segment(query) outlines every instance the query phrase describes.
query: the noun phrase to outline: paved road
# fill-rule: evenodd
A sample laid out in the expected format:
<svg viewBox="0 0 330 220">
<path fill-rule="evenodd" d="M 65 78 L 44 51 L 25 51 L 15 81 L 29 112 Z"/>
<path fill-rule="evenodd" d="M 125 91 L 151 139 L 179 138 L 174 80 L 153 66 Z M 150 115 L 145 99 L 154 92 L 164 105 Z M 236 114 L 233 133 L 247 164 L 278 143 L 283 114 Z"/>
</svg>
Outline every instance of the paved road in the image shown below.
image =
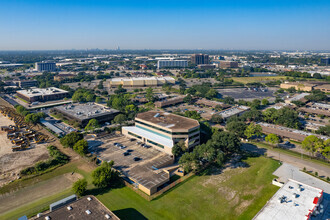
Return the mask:
<svg viewBox="0 0 330 220">
<path fill-rule="evenodd" d="M 250 151 L 255 152 L 262 154 L 267 153 L 267 156 L 281 161 L 290 164 L 299 168 L 302 169 L 305 167 L 308 171 L 318 172 L 319 176 L 323 176 L 327 177 L 328 175 L 330 178 L 330 166 L 323 165 L 321 164 L 315 163 L 307 159 L 306 160 L 289 155 L 263 148 L 260 148 L 256 146 L 251 144 L 243 143 L 242 148 Z"/>
</svg>

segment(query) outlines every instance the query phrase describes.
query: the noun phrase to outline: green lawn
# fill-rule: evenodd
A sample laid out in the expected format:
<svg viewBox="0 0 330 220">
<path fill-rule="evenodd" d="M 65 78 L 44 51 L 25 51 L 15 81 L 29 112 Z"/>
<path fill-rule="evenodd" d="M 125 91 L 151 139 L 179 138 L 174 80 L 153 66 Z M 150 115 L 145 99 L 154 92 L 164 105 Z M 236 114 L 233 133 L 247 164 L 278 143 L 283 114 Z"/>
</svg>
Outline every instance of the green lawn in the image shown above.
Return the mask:
<svg viewBox="0 0 330 220">
<path fill-rule="evenodd" d="M 220 174 L 195 176 L 159 198 L 150 202 L 147 201 L 127 187 L 119 188 L 97 195 L 101 202 L 123 219 L 142 219 L 146 218 L 151 219 L 251 219 L 264 205 L 279 188 L 272 185 L 271 181 L 274 177 L 271 173 L 276 170 L 279 165 L 277 161 L 263 157 L 250 158 L 246 161 L 250 167 L 233 169 Z"/>
</svg>

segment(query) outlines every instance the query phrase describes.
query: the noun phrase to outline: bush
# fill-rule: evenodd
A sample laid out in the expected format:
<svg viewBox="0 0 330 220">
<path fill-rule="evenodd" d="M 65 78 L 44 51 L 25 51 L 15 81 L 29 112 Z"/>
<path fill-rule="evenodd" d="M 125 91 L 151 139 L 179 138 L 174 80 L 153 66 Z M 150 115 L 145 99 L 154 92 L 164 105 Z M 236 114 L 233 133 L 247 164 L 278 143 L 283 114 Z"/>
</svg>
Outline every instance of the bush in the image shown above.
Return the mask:
<svg viewBox="0 0 330 220">
<path fill-rule="evenodd" d="M 85 194 L 87 187 L 87 181 L 85 179 L 81 179 L 77 181 L 73 184 L 72 188 L 75 194 L 78 194 L 76 195 L 81 196 Z"/>
<path fill-rule="evenodd" d="M 318 176 L 318 172 L 315 172 L 315 176 Z"/>
</svg>

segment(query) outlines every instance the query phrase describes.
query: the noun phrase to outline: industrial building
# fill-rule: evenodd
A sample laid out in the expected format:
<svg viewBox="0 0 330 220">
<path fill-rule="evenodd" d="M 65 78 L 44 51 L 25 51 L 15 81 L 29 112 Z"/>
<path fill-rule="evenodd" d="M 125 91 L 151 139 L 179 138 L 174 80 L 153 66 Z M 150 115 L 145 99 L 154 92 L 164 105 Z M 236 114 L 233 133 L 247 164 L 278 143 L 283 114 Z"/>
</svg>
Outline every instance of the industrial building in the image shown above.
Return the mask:
<svg viewBox="0 0 330 220">
<path fill-rule="evenodd" d="M 131 78 L 116 78 L 110 79 L 110 87 L 117 87 L 120 85 L 122 85 L 124 87 L 136 87 L 155 86 L 161 86 L 165 84 L 166 83 L 171 84 L 175 84 L 175 79 L 172 77 L 133 77 Z"/>
<path fill-rule="evenodd" d="M 330 106 L 329 104 L 319 103 L 308 103 L 306 106 L 299 108 L 299 110 L 308 113 L 320 115 L 324 115 L 330 117 Z"/>
<path fill-rule="evenodd" d="M 188 67 L 188 61 L 186 60 L 158 60 L 157 64 L 157 68 L 159 69 L 164 68 L 183 68 Z"/>
<path fill-rule="evenodd" d="M 149 112 L 140 113 L 136 115 L 135 122 L 135 126 L 126 127 L 122 127 L 122 133 L 127 136 L 138 139 L 143 142 L 155 148 L 168 154 L 172 155 L 172 149 L 174 145 L 180 141 L 184 141 L 185 144 L 188 149 L 192 148 L 200 143 L 200 126 L 198 121 L 196 120 L 173 114 L 165 112 L 153 111 L 147 111 Z"/>
<path fill-rule="evenodd" d="M 295 129 L 285 127 L 267 123 L 262 122 L 256 123 L 261 126 L 263 134 L 264 133 L 270 133 L 275 134 L 279 136 L 292 139 L 298 141 L 303 141 L 307 136 L 314 135 L 323 140 L 327 140 L 329 138 L 328 136 L 320 135 L 313 133 Z"/>
<path fill-rule="evenodd" d="M 111 122 L 114 118 L 115 116 L 119 114 L 119 110 L 112 109 L 102 105 L 94 103 L 89 103 L 85 104 L 74 104 L 55 107 L 52 111 L 56 113 L 61 113 L 65 119 L 74 121 L 79 122 L 80 126 L 84 127 L 88 124 L 89 120 L 94 119 L 98 120 L 99 123 Z"/>
<path fill-rule="evenodd" d="M 185 96 L 177 96 L 179 97 L 174 97 L 169 99 L 161 100 L 163 101 L 158 101 L 154 103 L 156 107 L 161 108 L 174 105 L 179 104 L 183 102 Z"/>
<path fill-rule="evenodd" d="M 29 102 L 37 102 L 41 101 L 42 102 L 46 101 L 57 100 L 62 99 L 68 97 L 69 93 L 68 91 L 61 89 L 53 87 L 48 87 L 50 88 L 32 88 L 25 90 L 19 90 L 16 92 L 18 97 L 23 99 Z"/>
<path fill-rule="evenodd" d="M 224 110 L 218 113 L 224 120 L 230 119 L 229 118 L 234 116 L 238 116 L 244 113 L 245 112 L 250 110 L 250 107 L 244 106 L 234 106 L 234 107 Z"/>
<path fill-rule="evenodd" d="M 56 63 L 54 62 L 36 62 L 35 65 L 35 69 L 40 72 L 52 72 L 56 71 Z"/>
<path fill-rule="evenodd" d="M 191 61 L 192 63 L 197 65 L 202 64 L 209 64 L 209 55 L 203 54 L 193 54 L 191 57 Z"/>
<path fill-rule="evenodd" d="M 73 219 L 81 220 L 108 219 L 119 220 L 119 218 L 99 201 L 96 197 L 92 196 L 86 196 L 79 199 L 78 200 L 73 196 L 64 200 L 57 202 L 59 207 L 49 212 L 44 214 L 40 213 L 35 220 L 56 220 Z"/>
<path fill-rule="evenodd" d="M 253 219 L 256 220 L 266 220 L 270 219 L 274 220 L 295 219 L 312 219 L 312 216 L 315 215 L 321 214 L 325 211 L 322 207 L 323 194 L 323 190 L 291 179 L 280 188 L 274 195 L 266 204 L 257 214 Z"/>
</svg>

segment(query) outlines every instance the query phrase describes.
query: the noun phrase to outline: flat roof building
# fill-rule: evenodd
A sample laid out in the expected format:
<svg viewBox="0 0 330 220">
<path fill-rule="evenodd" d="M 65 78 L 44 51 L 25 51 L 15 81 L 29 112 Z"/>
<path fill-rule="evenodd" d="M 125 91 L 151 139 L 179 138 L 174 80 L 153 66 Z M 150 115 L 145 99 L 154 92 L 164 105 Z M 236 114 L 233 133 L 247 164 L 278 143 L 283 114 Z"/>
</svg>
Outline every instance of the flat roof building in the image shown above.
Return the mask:
<svg viewBox="0 0 330 220">
<path fill-rule="evenodd" d="M 280 84 L 280 88 L 287 89 L 291 88 L 295 88 L 298 92 L 298 90 L 303 91 L 312 91 L 316 85 L 314 84 L 309 83 L 305 82 L 285 82 Z"/>
<path fill-rule="evenodd" d="M 120 85 L 122 85 L 124 87 L 137 87 L 156 86 L 160 86 L 165 84 L 166 83 L 171 84 L 175 84 L 175 79 L 172 77 L 133 77 L 131 78 L 116 78 L 110 79 L 110 87 L 117 87 Z"/>
<path fill-rule="evenodd" d="M 305 112 L 313 114 L 321 115 L 330 116 L 330 106 L 329 104 L 319 103 L 308 103 L 306 106 L 299 108 L 299 110 Z"/>
<path fill-rule="evenodd" d="M 108 219 L 119 220 L 119 218 L 99 201 L 96 197 L 92 196 L 86 196 L 67 204 L 55 210 L 45 214 L 35 219 L 42 220 L 48 219 L 51 220 L 62 220 L 66 219 L 79 220 L 93 220 L 97 219 L 99 220 L 104 219 Z"/>
<path fill-rule="evenodd" d="M 48 87 L 50 88 L 32 88 L 25 90 L 19 90 L 16 92 L 18 97 L 23 99 L 29 102 L 33 102 L 42 101 L 40 102 L 47 101 L 55 100 L 64 99 L 62 98 L 68 97 L 69 93 L 68 91 L 61 89 L 53 87 Z"/>
<path fill-rule="evenodd" d="M 320 205 L 323 199 L 323 190 L 311 186 L 291 179 L 281 187 L 253 219 L 256 220 L 267 220 L 271 219 L 273 220 L 296 219 L 311 219 L 312 215 L 317 213 L 321 211 Z"/>
<path fill-rule="evenodd" d="M 168 99 L 166 99 L 162 101 L 158 101 L 154 103 L 156 107 L 160 108 L 169 106 L 178 104 L 183 102 L 185 96 L 177 96 L 179 97 L 175 97 Z"/>
<path fill-rule="evenodd" d="M 54 62 L 36 62 L 35 65 L 35 69 L 40 72 L 52 72 L 56 71 L 56 63 Z"/>
<path fill-rule="evenodd" d="M 307 99 L 306 101 L 305 96 L 311 95 L 308 93 L 299 93 L 301 94 L 297 94 L 285 100 L 285 103 L 288 104 L 293 103 L 291 102 L 298 101 L 307 102 Z"/>
<path fill-rule="evenodd" d="M 147 111 L 149 112 L 140 113 L 136 115 L 135 122 L 135 126 L 127 127 L 122 127 L 122 133 L 127 136 L 139 139 L 141 141 L 153 147 L 170 155 L 172 155 L 172 149 L 174 145 L 180 141 L 183 141 L 188 149 L 192 148 L 200 143 L 200 126 L 198 121 L 196 120 L 173 114 L 165 112 L 155 111 Z"/>
<path fill-rule="evenodd" d="M 157 68 L 159 69 L 164 68 L 175 68 L 175 67 L 179 68 L 183 68 L 188 67 L 188 61 L 186 60 L 158 60 L 157 64 Z"/>
<path fill-rule="evenodd" d="M 228 105 L 222 102 L 214 101 L 203 98 L 198 100 L 195 103 L 195 104 L 202 105 L 213 108 L 217 108 L 215 107 L 220 106 L 222 108 L 228 108 L 231 106 L 229 105 Z"/>
<path fill-rule="evenodd" d="M 72 120 L 77 122 L 83 127 L 84 127 L 88 124 L 89 120 L 94 119 L 98 120 L 99 123 L 111 122 L 114 118 L 115 116 L 119 114 L 119 111 L 99 104 L 93 103 L 89 103 L 85 104 L 74 104 L 66 105 L 55 107 L 52 111 L 57 113 L 61 113 L 66 120 Z"/>
<path fill-rule="evenodd" d="M 222 59 L 219 63 L 219 67 L 222 68 L 238 68 L 238 62 L 234 61 L 222 61 Z"/>
<path fill-rule="evenodd" d="M 267 133 L 272 133 L 282 137 L 284 137 L 299 141 L 303 141 L 307 136 L 314 135 L 321 139 L 326 140 L 329 138 L 328 136 L 320 135 L 309 132 L 304 131 L 290 128 L 285 127 L 267 123 L 261 122 L 258 123 L 261 127 L 262 128 L 262 132 Z"/>
<path fill-rule="evenodd" d="M 224 110 L 218 113 L 220 115 L 221 115 L 224 120 L 226 120 L 236 115 L 238 116 L 244 113 L 245 112 L 250 110 L 250 107 L 244 106 L 234 106 L 234 107 Z"/>
<path fill-rule="evenodd" d="M 191 61 L 192 63 L 197 65 L 202 64 L 209 64 L 209 55 L 205 54 L 193 54 L 191 57 Z"/>
</svg>

